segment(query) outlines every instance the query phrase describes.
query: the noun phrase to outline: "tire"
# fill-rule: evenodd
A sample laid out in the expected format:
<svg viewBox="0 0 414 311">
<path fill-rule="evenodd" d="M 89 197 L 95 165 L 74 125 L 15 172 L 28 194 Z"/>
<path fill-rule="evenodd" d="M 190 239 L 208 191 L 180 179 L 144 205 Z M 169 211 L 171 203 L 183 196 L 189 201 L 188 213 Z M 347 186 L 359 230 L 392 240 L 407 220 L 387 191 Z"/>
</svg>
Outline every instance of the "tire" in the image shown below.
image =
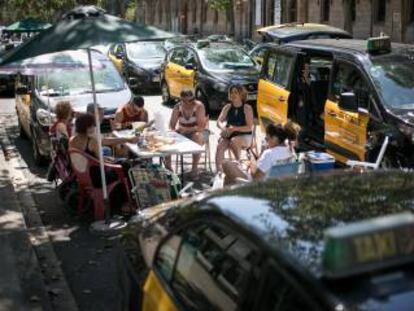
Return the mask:
<svg viewBox="0 0 414 311">
<path fill-rule="evenodd" d="M 18 116 L 18 121 L 19 133 L 19 137 L 23 139 L 28 139 L 28 136 L 24 129 L 22 125 L 19 117 Z"/>
<path fill-rule="evenodd" d="M 172 102 L 171 96 L 169 90 L 167 82 L 164 80 L 163 79 L 161 86 L 162 102 L 167 105 L 170 105 Z"/>
<path fill-rule="evenodd" d="M 208 102 L 207 95 L 206 97 L 204 93 L 201 89 L 197 89 L 196 92 L 196 98 L 204 104 L 205 110 L 207 115 L 210 115 L 210 106 Z"/>
<path fill-rule="evenodd" d="M 46 162 L 46 160 L 44 156 L 42 156 L 39 150 L 36 137 L 32 130 L 32 148 L 34 161 L 37 166 L 44 166 Z"/>
</svg>

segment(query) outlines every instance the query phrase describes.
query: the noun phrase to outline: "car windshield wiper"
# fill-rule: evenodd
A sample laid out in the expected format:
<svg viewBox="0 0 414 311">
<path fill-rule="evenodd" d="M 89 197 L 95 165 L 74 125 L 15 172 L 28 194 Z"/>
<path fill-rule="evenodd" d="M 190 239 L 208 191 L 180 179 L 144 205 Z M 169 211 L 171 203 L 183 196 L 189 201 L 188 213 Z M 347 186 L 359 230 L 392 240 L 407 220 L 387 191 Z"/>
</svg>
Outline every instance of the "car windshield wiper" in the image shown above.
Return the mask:
<svg viewBox="0 0 414 311">
<path fill-rule="evenodd" d="M 115 92 L 123 90 L 123 88 L 111 88 L 107 89 L 100 89 L 96 90 L 96 93 L 102 93 Z M 83 92 L 81 93 L 83 94 L 91 94 L 92 92 L 92 90 L 87 90 Z"/>
</svg>

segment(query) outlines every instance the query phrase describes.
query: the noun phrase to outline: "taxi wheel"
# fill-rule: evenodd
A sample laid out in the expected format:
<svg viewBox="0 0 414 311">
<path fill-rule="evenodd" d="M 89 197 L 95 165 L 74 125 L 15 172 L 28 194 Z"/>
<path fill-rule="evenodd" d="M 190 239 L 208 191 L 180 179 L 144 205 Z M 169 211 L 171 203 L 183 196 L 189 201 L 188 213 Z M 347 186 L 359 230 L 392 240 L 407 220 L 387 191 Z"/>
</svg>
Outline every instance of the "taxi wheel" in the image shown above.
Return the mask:
<svg viewBox="0 0 414 311">
<path fill-rule="evenodd" d="M 36 137 L 32 129 L 32 145 L 33 155 L 34 161 L 37 166 L 42 166 L 44 165 L 46 161 L 44 156 L 42 156 L 39 150 Z"/>
<path fill-rule="evenodd" d="M 27 139 L 28 137 L 24 129 L 20 120 L 20 118 L 18 118 L 18 120 L 19 134 L 20 138 Z"/>
<path fill-rule="evenodd" d="M 168 86 L 169 85 L 165 82 L 167 81 L 163 81 L 161 85 L 162 100 L 164 104 L 168 105 L 172 103 L 171 97 Z"/>
<path fill-rule="evenodd" d="M 196 98 L 204 104 L 206 113 L 208 116 L 210 113 L 210 109 L 209 104 L 207 98 L 203 92 L 202 90 L 198 89 L 196 91 Z"/>
</svg>

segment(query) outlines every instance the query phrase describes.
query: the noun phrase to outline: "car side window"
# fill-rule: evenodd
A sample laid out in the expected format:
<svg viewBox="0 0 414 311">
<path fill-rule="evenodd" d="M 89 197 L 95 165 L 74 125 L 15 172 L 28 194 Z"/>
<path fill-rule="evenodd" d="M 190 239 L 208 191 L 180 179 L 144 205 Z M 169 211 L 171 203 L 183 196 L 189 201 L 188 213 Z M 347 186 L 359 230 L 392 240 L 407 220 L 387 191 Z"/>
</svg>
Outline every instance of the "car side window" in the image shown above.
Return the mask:
<svg viewBox="0 0 414 311">
<path fill-rule="evenodd" d="M 237 310 L 240 301 L 247 295 L 243 295 L 246 288 L 257 252 L 251 245 L 239 237 L 220 226 L 212 224 L 201 223 L 188 228 L 184 233 L 171 284 L 174 294 L 186 310 L 224 310 L 228 311 Z"/>
<path fill-rule="evenodd" d="M 198 65 L 197 64 L 197 62 L 196 55 L 191 51 L 187 51 L 187 54 L 183 56 L 185 57 L 184 61 L 184 65 L 190 64 L 194 66 Z"/>
<path fill-rule="evenodd" d="M 266 66 L 264 69 L 264 75 L 266 79 L 272 81 L 274 78 L 275 69 L 277 60 L 277 56 L 275 53 L 271 53 L 268 57 Z"/>
<path fill-rule="evenodd" d="M 289 83 L 292 69 L 294 65 L 294 58 L 292 55 L 286 54 L 277 54 L 274 77 L 274 82 L 279 85 L 286 88 L 289 86 Z"/>
<path fill-rule="evenodd" d="M 262 295 L 257 296 L 258 303 L 261 307 L 257 308 L 261 311 L 301 311 L 306 310 L 308 311 L 315 310 L 315 306 L 311 302 L 304 292 L 294 285 L 292 281 L 288 279 L 287 275 L 282 273 L 280 269 L 273 262 L 269 267 L 268 271 L 266 271 L 266 279 L 263 288 Z"/>
<path fill-rule="evenodd" d="M 182 49 L 176 49 L 171 56 L 170 61 L 173 63 L 180 65 L 184 65 L 184 59 L 186 55 L 187 55 L 186 50 Z"/>
<path fill-rule="evenodd" d="M 332 93 L 333 99 L 335 102 L 339 102 L 340 96 L 343 93 L 347 92 L 351 92 L 355 94 L 357 99 L 358 107 L 365 108 L 369 108 L 369 85 L 365 78 L 358 68 L 354 65 L 349 63 L 342 62 L 337 64 L 333 80 Z"/>
<path fill-rule="evenodd" d="M 179 249 L 182 240 L 181 235 L 177 234 L 172 236 L 161 245 L 154 261 L 154 266 L 157 270 L 167 282 L 171 281 L 173 273 L 173 270 L 175 262 Z"/>
</svg>

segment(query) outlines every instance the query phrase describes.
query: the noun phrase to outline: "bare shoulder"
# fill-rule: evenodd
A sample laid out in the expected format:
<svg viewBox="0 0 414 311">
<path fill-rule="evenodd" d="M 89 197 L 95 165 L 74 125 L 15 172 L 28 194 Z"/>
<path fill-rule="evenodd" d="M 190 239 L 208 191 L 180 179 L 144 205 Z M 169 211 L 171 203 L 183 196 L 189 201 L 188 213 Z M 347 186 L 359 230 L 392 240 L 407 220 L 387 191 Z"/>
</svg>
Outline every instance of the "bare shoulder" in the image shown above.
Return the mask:
<svg viewBox="0 0 414 311">
<path fill-rule="evenodd" d="M 251 105 L 250 104 L 246 104 L 245 103 L 244 108 L 245 113 L 248 113 L 253 115 L 253 109 Z"/>
</svg>

